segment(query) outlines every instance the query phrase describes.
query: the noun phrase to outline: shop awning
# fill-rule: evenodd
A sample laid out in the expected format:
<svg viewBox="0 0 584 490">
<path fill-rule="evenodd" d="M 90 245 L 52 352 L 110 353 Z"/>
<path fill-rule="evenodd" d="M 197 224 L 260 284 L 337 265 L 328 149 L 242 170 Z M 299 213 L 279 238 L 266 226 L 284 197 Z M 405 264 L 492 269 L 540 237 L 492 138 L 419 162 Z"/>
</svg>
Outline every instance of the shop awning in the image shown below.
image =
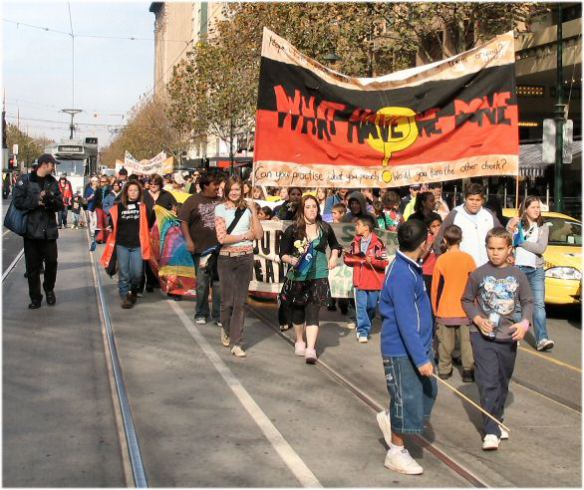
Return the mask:
<svg viewBox="0 0 584 490">
<path fill-rule="evenodd" d="M 550 164 L 542 163 L 542 143 L 520 144 L 520 153 L 519 157 L 520 175 L 526 177 L 540 177 L 544 175 L 545 169 Z M 572 146 L 572 159 L 573 163 L 577 159 L 581 159 L 582 141 L 573 141 Z"/>
</svg>

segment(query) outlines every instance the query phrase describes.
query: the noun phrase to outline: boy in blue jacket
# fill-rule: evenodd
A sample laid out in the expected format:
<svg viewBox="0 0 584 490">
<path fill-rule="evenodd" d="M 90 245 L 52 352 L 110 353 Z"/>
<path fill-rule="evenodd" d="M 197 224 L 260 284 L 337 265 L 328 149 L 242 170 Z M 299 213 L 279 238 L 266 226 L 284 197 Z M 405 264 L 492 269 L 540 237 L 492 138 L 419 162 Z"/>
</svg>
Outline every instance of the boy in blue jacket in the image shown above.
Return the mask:
<svg viewBox="0 0 584 490">
<path fill-rule="evenodd" d="M 436 381 L 432 376 L 434 369 L 432 362 L 433 356 L 432 350 L 433 322 L 431 307 L 422 273 L 422 268 L 418 261 L 423 254 L 427 235 L 427 227 L 423 222 L 414 219 L 401 224 L 398 230 L 399 249 L 387 273 L 381 295 L 379 308 L 382 320 L 381 348 L 390 402 L 389 409 L 378 413 L 377 420 L 389 448 L 384 463 L 387 468 L 403 474 L 413 475 L 422 473 L 423 469 L 410 455 L 404 447 L 403 436 L 407 434 L 421 434 L 430 415 L 437 393 Z"/>
</svg>

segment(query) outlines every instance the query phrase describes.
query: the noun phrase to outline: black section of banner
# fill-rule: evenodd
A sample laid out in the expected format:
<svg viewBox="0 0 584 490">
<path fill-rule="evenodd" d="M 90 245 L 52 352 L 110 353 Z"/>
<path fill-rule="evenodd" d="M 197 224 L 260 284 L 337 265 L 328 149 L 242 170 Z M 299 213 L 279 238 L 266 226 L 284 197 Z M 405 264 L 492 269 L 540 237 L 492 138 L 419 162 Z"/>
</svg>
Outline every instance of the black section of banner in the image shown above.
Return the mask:
<svg viewBox="0 0 584 490">
<path fill-rule="evenodd" d="M 312 96 L 316 108 L 324 101 L 345 105 L 345 110 L 334 111 L 334 120 L 348 120 L 355 108 L 368 109 L 376 111 L 384 107 L 408 107 L 420 115 L 432 109 L 439 109 L 438 117 L 450 116 L 454 115 L 454 99 L 468 103 L 473 99 L 487 97 L 490 106 L 494 94 L 509 92 L 512 96 L 507 100 L 507 104 L 516 105 L 515 74 L 515 64 L 510 64 L 484 69 L 477 72 L 454 79 L 427 82 L 420 85 L 382 91 L 369 91 L 349 89 L 333 84 L 328 83 L 309 70 L 299 66 L 275 61 L 262 56 L 258 96 L 258 110 L 277 111 L 275 87 L 281 86 L 290 99 L 294 99 L 295 90 L 299 90 L 306 103 Z"/>
</svg>

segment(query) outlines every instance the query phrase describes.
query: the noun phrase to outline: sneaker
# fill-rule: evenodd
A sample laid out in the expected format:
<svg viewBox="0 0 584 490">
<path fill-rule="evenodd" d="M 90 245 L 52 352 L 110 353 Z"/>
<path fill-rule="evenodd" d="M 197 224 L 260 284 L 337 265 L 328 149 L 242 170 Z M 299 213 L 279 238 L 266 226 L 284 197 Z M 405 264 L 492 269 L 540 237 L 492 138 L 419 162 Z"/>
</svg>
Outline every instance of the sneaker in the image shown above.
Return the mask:
<svg viewBox="0 0 584 490">
<path fill-rule="evenodd" d="M 382 432 L 385 441 L 388 447 L 391 447 L 391 422 L 389 412 L 388 410 L 384 410 L 377 413 L 376 416 L 377 422 Z"/>
<path fill-rule="evenodd" d="M 195 324 L 206 324 L 207 322 L 205 317 L 195 317 Z"/>
<path fill-rule="evenodd" d="M 462 381 L 465 383 L 470 383 L 474 382 L 474 371 L 472 370 L 463 370 L 462 373 Z"/>
<path fill-rule="evenodd" d="M 359 343 L 368 343 L 368 339 L 367 335 L 364 334 L 356 336 Z"/>
<path fill-rule="evenodd" d="M 497 450 L 499 445 L 500 440 L 496 435 L 492 434 L 486 434 L 483 440 L 482 447 L 483 450 Z"/>
<path fill-rule="evenodd" d="M 305 355 L 305 362 L 308 364 L 315 364 L 317 360 L 317 356 L 316 351 L 317 350 L 313 349 L 306 348 Z"/>
<path fill-rule="evenodd" d="M 220 338 L 221 342 L 224 347 L 229 347 L 230 343 L 230 338 L 228 334 L 227 334 L 225 330 L 221 325 L 220 330 Z"/>
<path fill-rule="evenodd" d="M 347 321 L 346 327 L 347 329 L 354 330 L 356 327 L 356 323 L 353 321 L 349 321 L 348 323 Z"/>
<path fill-rule="evenodd" d="M 281 332 L 283 332 L 289 330 L 291 328 L 290 325 L 284 324 L 286 325 L 280 325 L 279 327 Z"/>
<path fill-rule="evenodd" d="M 451 369 L 450 372 L 446 373 L 440 373 L 439 371 L 438 376 L 439 378 L 445 380 L 449 379 L 451 377 L 453 373 L 453 369 Z"/>
<path fill-rule="evenodd" d="M 222 328 L 223 326 L 222 322 L 218 321 L 215 322 L 215 323 L 217 327 Z"/>
<path fill-rule="evenodd" d="M 500 431 L 501 435 L 500 436 L 500 440 L 508 440 L 509 438 L 509 432 L 506 431 L 503 427 L 499 426 Z"/>
<path fill-rule="evenodd" d="M 235 357 L 242 358 L 246 357 L 247 355 L 246 353 L 240 346 L 236 345 L 231 350 L 231 354 L 235 356 Z"/>
<path fill-rule="evenodd" d="M 553 340 L 546 339 L 542 339 L 537 345 L 537 351 L 547 351 L 551 350 L 554 346 L 555 344 Z"/>
<path fill-rule="evenodd" d="M 389 469 L 402 474 L 411 475 L 418 475 L 423 473 L 423 468 L 412 458 L 407 449 L 394 449 L 389 450 L 386 455 L 384 466 Z"/>
<path fill-rule="evenodd" d="M 300 356 L 304 356 L 306 351 L 306 344 L 303 342 L 296 342 L 295 345 L 295 355 Z"/>
</svg>

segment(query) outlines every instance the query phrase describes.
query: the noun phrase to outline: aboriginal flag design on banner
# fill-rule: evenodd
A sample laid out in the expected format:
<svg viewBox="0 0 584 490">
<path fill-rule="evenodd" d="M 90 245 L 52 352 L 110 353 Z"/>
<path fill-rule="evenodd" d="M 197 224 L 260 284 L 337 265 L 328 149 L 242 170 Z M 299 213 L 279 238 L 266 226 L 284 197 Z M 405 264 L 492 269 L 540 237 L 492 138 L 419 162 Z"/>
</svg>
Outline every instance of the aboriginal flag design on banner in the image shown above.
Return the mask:
<svg viewBox="0 0 584 490">
<path fill-rule="evenodd" d="M 513 33 L 509 32 L 471 50 L 442 61 L 375 78 L 352 78 L 329 69 L 302 54 L 286 41 L 269 30 L 264 28 L 261 60 L 254 156 L 254 184 L 275 186 L 324 187 L 391 187 L 480 176 L 518 175 L 519 146 Z"/>
</svg>

